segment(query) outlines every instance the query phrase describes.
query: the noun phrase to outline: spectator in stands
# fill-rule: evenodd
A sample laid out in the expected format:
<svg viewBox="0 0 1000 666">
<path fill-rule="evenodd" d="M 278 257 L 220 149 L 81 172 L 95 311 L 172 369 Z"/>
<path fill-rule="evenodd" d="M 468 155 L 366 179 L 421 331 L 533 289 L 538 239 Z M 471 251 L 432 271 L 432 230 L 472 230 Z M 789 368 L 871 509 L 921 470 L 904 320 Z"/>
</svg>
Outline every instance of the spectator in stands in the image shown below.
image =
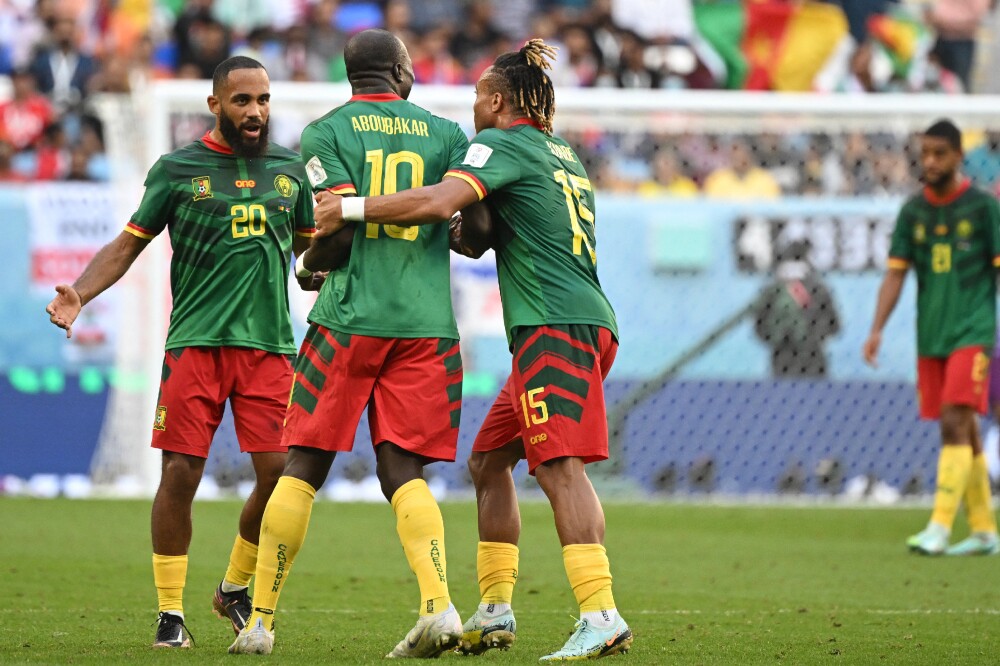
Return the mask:
<svg viewBox="0 0 1000 666">
<path fill-rule="evenodd" d="M 974 186 L 997 194 L 997 189 L 1000 184 L 1000 131 L 986 131 L 985 140 L 964 155 L 963 172 L 972 179 Z"/>
<path fill-rule="evenodd" d="M 471 69 L 473 65 L 489 55 L 494 55 L 492 46 L 498 39 L 502 39 L 503 35 L 493 27 L 493 6 L 490 0 L 473 0 L 468 4 L 466 16 L 451 37 L 449 48 L 451 53 L 466 70 Z M 540 35 L 533 36 L 545 37 Z"/>
<path fill-rule="evenodd" d="M 573 23 L 561 26 L 558 33 L 558 41 L 560 48 L 550 77 L 556 87 L 588 87 L 594 85 L 599 69 L 599 59 L 596 46 L 591 35 L 583 24 Z"/>
<path fill-rule="evenodd" d="M 23 182 L 27 179 L 23 174 L 15 170 L 12 165 L 15 152 L 13 145 L 6 141 L 0 139 L 0 182 L 8 183 L 17 182 Z"/>
<path fill-rule="evenodd" d="M 699 192 L 697 184 L 683 173 L 680 161 L 675 153 L 667 149 L 662 149 L 654 155 L 652 162 L 652 177 L 638 185 L 637 194 L 648 197 L 659 196 L 688 197 L 698 196 Z"/>
<path fill-rule="evenodd" d="M 29 164 L 27 171 L 32 180 L 62 180 L 68 172 L 69 166 L 69 154 L 66 133 L 61 123 L 55 122 L 46 127 Z"/>
<path fill-rule="evenodd" d="M 770 348 L 772 373 L 775 378 L 824 378 L 828 373 L 825 342 L 840 331 L 840 321 L 836 306 L 830 291 L 808 260 L 810 244 L 802 240 L 791 242 L 779 251 L 774 269 L 774 280 L 763 288 L 751 310 L 756 336 Z"/>
<path fill-rule="evenodd" d="M 0 137 L 17 152 L 32 149 L 40 138 L 45 128 L 55 119 L 53 107 L 45 96 L 38 92 L 34 75 L 27 69 L 17 69 L 12 75 L 12 98 L 0 105 Z"/>
<path fill-rule="evenodd" d="M 230 49 L 230 36 L 226 27 L 215 19 L 209 18 L 192 23 L 188 53 L 181 58 L 180 66 L 191 65 L 197 70 L 199 79 L 211 79 L 216 67 L 224 60 L 229 57 Z"/>
<path fill-rule="evenodd" d="M 976 34 L 980 23 L 990 10 L 996 6 L 997 0 L 935 0 L 927 11 L 925 18 L 927 24 L 937 32 L 938 36 L 933 53 L 940 65 L 955 74 L 960 80 L 965 91 L 971 91 L 971 72 L 975 55 Z"/>
<path fill-rule="evenodd" d="M 704 191 L 707 196 L 728 199 L 777 198 L 781 193 L 781 188 L 770 173 L 755 164 L 751 151 L 743 139 L 736 139 L 731 142 L 730 153 L 730 165 L 713 171 L 705 181 Z"/>
<path fill-rule="evenodd" d="M 646 42 L 636 33 L 629 30 L 620 30 L 618 34 L 620 50 L 617 56 L 617 66 L 611 69 L 605 68 L 604 72 L 597 78 L 596 85 L 608 87 L 629 88 L 659 88 L 661 79 L 660 72 L 648 66 L 645 60 Z"/>
<path fill-rule="evenodd" d="M 465 77 L 461 65 L 452 55 L 448 48 L 451 35 L 451 29 L 449 25 L 442 25 L 426 33 L 418 46 L 415 53 L 410 51 L 416 82 L 420 83 L 454 85 L 465 83 Z"/>
<path fill-rule="evenodd" d="M 30 67 L 40 91 L 48 95 L 57 110 L 62 111 L 78 108 L 87 92 L 88 82 L 97 70 L 97 63 L 91 56 L 78 49 L 76 32 L 77 28 L 75 16 L 69 12 L 67 8 L 60 8 L 53 16 L 50 22 L 47 43 L 37 50 Z"/>
</svg>

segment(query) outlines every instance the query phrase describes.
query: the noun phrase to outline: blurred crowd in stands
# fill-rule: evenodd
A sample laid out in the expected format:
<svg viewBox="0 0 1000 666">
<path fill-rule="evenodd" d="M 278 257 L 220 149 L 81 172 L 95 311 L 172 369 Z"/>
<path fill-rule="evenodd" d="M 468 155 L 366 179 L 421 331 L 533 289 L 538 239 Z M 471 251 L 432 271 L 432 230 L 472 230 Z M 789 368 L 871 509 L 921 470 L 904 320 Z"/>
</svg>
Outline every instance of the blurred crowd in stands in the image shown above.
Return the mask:
<svg viewBox="0 0 1000 666">
<path fill-rule="evenodd" d="M 4 0 L 0 5 L 0 74 L 10 79 L 6 101 L 0 103 L 0 180 L 106 180 L 109 175 L 101 125 L 90 101 L 96 93 L 138 93 L 150 80 L 162 78 L 210 78 L 215 66 L 231 54 L 245 54 L 263 61 L 273 81 L 344 81 L 343 45 L 353 32 L 379 26 L 402 36 L 409 49 L 418 83 L 461 84 L 473 83 L 497 54 L 515 48 L 528 37 L 541 37 L 561 48 L 552 76 L 557 86 L 682 89 L 732 89 L 833 92 L 970 91 L 978 34 L 996 0 L 105 0 Z M 823 136 L 747 140 L 742 137 L 688 137 L 670 141 L 671 149 L 644 155 L 594 155 L 602 184 L 609 189 L 637 189 L 643 193 L 706 194 L 751 192 L 757 195 L 862 193 L 856 184 L 893 194 L 914 186 L 904 139 L 865 135 Z M 601 150 L 584 142 L 581 150 Z"/>
</svg>

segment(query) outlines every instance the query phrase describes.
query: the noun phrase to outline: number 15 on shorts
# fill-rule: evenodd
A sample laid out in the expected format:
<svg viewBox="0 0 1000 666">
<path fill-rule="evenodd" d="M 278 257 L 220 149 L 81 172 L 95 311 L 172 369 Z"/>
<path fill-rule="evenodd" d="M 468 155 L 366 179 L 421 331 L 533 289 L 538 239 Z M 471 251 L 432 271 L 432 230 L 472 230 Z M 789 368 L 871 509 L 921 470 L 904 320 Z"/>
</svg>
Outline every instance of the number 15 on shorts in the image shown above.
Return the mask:
<svg viewBox="0 0 1000 666">
<path fill-rule="evenodd" d="M 548 408 L 544 400 L 537 396 L 545 392 L 545 387 L 532 389 L 520 394 L 519 398 L 525 423 L 525 428 L 529 429 L 534 425 L 540 425 L 546 423 L 549 419 L 549 413 Z M 547 438 L 544 434 L 531 438 L 530 444 L 534 444 Z"/>
</svg>

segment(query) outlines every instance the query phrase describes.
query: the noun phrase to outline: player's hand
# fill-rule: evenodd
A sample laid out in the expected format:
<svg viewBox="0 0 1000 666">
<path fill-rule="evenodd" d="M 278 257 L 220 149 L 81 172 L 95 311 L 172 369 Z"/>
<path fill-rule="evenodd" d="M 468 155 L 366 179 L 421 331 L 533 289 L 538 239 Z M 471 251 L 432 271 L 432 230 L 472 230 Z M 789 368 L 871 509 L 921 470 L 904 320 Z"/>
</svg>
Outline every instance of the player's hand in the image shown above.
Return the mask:
<svg viewBox="0 0 1000 666">
<path fill-rule="evenodd" d="M 316 272 L 306 277 L 296 277 L 300 287 L 304 291 L 319 291 L 324 283 L 329 272 Z"/>
<path fill-rule="evenodd" d="M 462 222 L 463 220 L 461 212 L 457 212 L 449 219 L 449 246 L 452 251 L 472 258 L 476 258 L 471 250 L 462 243 Z"/>
<path fill-rule="evenodd" d="M 50 316 L 50 322 L 59 327 L 66 330 L 66 337 L 71 339 L 72 331 L 72 326 L 82 309 L 82 301 L 77 291 L 71 285 L 61 284 L 54 287 L 58 294 L 46 307 L 46 311 Z"/>
<path fill-rule="evenodd" d="M 315 196 L 314 218 L 316 226 L 315 238 L 330 236 L 336 233 L 346 225 L 342 215 L 342 196 L 325 191 L 320 191 Z"/>
<path fill-rule="evenodd" d="M 866 340 L 863 345 L 862 352 L 863 358 L 868 365 L 874 368 L 878 368 L 878 355 L 881 343 L 882 333 L 872 331 Z"/>
</svg>

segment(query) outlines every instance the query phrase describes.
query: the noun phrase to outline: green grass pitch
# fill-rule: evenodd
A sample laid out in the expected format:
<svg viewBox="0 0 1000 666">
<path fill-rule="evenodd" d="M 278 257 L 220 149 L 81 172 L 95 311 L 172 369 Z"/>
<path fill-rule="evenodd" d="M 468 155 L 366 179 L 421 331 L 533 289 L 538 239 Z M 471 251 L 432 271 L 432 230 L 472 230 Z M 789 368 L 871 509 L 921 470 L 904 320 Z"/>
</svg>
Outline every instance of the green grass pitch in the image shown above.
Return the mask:
<svg viewBox="0 0 1000 666">
<path fill-rule="evenodd" d="M 607 664 L 970 664 L 994 662 L 1000 654 L 1000 558 L 930 558 L 908 555 L 902 541 L 926 521 L 927 509 L 774 508 L 607 503 L 607 541 L 615 582 L 615 598 L 637 637 L 630 654 L 609 658 Z M 185 597 L 187 620 L 198 644 L 190 651 L 151 651 L 155 605 L 149 550 L 149 502 L 37 500 L 0 498 L 0 663 L 146 664 L 153 663 L 378 663 L 414 623 L 419 596 L 395 533 L 395 520 L 388 505 L 317 503 L 304 550 L 295 563 L 278 609 L 276 652 L 269 658 L 228 656 L 231 630 L 210 612 L 210 594 L 224 572 L 239 508 L 236 502 L 197 502 L 194 510 L 195 530 Z M 523 506 L 520 576 L 514 595 L 519 635 L 513 650 L 474 658 L 445 654 L 446 663 L 527 664 L 561 646 L 572 627 L 576 607 L 566 579 L 548 505 L 534 501 Z M 448 570 L 453 599 L 464 617 L 477 604 L 475 508 L 469 501 L 444 503 Z"/>
</svg>

